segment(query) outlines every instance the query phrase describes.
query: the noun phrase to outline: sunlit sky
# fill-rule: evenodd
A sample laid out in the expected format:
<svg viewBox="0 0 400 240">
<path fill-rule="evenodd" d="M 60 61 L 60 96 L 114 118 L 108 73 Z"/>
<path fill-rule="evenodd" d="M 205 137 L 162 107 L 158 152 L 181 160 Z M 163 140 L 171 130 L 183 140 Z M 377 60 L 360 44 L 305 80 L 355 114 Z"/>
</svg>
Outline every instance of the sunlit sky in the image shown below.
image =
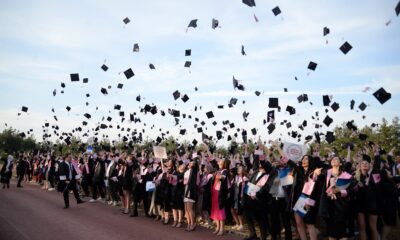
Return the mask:
<svg viewBox="0 0 400 240">
<path fill-rule="evenodd" d="M 112 122 L 102 121 L 108 125 L 112 124 L 113 128 L 99 131 L 99 136 L 108 135 L 110 140 L 119 140 L 117 126 L 145 131 L 144 136 L 153 139 L 160 135 L 160 129 L 181 140 L 202 139 L 194 126 L 196 117 L 205 121 L 204 132 L 215 137 L 217 131 L 223 128 L 222 121 L 227 120 L 236 124 L 224 134 L 220 144 L 225 144 L 228 135 L 233 136 L 237 128 L 246 129 L 250 139 L 260 137 L 265 140 L 280 138 L 286 141 L 298 141 L 288 136 L 288 131 L 298 131 L 304 137 L 316 131 L 325 132 L 346 121 L 353 120 L 358 127 L 399 116 L 400 97 L 400 18 L 394 13 L 398 0 L 385 0 L 323 1 L 319 0 L 299 1 L 256 0 L 256 7 L 249 7 L 240 0 L 134 1 L 77 1 L 30 1 L 0 1 L 0 130 L 6 129 L 6 124 L 26 133 L 30 128 L 39 141 L 42 137 L 42 127 L 45 122 L 59 126 L 62 132 L 69 132 L 88 120 L 89 126 L 82 128 L 91 138 L 92 131 L 104 117 L 112 116 Z M 161 110 L 176 109 L 193 117 L 182 119 L 176 127 L 174 117 L 139 113 L 145 104 L 154 104 Z M 267 117 L 269 97 L 278 97 L 282 112 L 275 112 L 276 129 L 270 136 L 263 122 Z M 381 87 L 392 93 L 392 98 L 382 106 L 371 94 Z M 332 96 L 332 102 L 339 102 L 340 108 L 335 113 L 329 106 L 326 114 L 321 97 L 326 94 Z M 321 124 L 327 114 L 335 120 L 330 127 L 315 129 L 315 124 Z M 172 94 L 176 89 L 190 98 L 185 104 L 181 99 L 175 101 Z M 233 75 L 245 86 L 245 91 L 234 90 L 232 83 Z M 354 47 L 345 56 L 338 48 L 347 41 Z M 122 123 L 118 111 L 113 110 L 115 104 L 121 105 L 127 119 Z M 129 123 L 129 113 L 137 112 L 142 123 Z M 131 67 L 136 75 L 127 81 L 122 72 Z M 308 94 L 309 102 L 298 104 L 297 97 L 303 93 Z M 70 82 L 70 73 L 79 73 L 81 82 Z M 310 60 L 319 64 L 314 72 L 306 68 Z M 191 19 L 198 19 L 197 28 L 186 29 Z M 232 97 L 238 98 L 238 104 L 231 109 L 227 106 Z M 285 111 L 287 104 L 296 108 L 296 114 L 292 115 Z M 218 18 L 220 27 L 212 30 L 211 21 Z M 279 16 L 274 16 L 272 9 L 278 5 L 282 12 Z M 303 132 L 298 127 L 305 119 L 309 123 Z M 134 42 L 140 45 L 140 52 L 132 52 Z M 289 129 L 279 123 L 285 120 L 293 124 Z M 206 111 L 214 111 L 215 118 L 207 119 Z M 362 102 L 368 105 L 364 112 L 357 108 Z M 29 111 L 18 116 L 22 106 L 27 106 Z M 109 87 L 107 96 L 102 95 L 99 89 Z M 330 27 L 330 34 L 323 36 L 324 26 Z M 185 49 L 192 49 L 192 56 L 185 56 Z M 192 61 L 191 68 L 184 68 L 185 61 Z M 241 117 L 244 111 L 250 113 L 246 121 Z M 354 110 L 350 110 L 351 99 L 356 101 Z M 83 113 L 91 113 L 92 119 L 86 120 Z M 104 63 L 110 68 L 105 72 L 100 68 Z M 258 130 L 256 137 L 251 135 L 252 127 Z M 180 129 L 187 129 L 186 135 L 179 135 Z M 89 78 L 89 84 L 82 84 L 83 78 Z M 124 84 L 123 89 L 117 89 L 118 82 Z M 240 54 L 242 44 L 247 55 Z M 310 118 L 319 112 L 319 120 Z M 154 64 L 156 70 L 149 69 L 149 63 Z M 135 100 L 139 94 L 142 98 L 140 103 Z M 132 21 L 124 25 L 124 17 Z M 256 90 L 261 92 L 260 97 L 253 94 Z M 60 85 L 62 81 L 67 85 L 63 90 Z M 224 109 L 218 109 L 217 105 L 225 105 Z M 241 142 L 241 132 L 236 140 Z M 75 135 L 80 138 L 84 132 Z M 52 141 L 56 139 L 52 132 Z M 71 111 L 65 109 L 70 105 Z"/>
</svg>

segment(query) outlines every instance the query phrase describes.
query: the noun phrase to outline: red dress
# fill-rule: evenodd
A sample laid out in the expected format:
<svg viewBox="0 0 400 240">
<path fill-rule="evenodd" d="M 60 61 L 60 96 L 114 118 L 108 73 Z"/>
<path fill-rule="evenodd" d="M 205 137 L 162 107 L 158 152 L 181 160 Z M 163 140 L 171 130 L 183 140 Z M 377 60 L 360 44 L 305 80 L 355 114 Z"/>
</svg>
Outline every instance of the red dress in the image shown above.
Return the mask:
<svg viewBox="0 0 400 240">
<path fill-rule="evenodd" d="M 223 209 L 219 209 L 219 203 L 218 198 L 220 186 L 220 181 L 216 180 L 215 179 L 213 186 L 212 185 L 211 198 L 211 214 L 210 218 L 214 220 L 222 221 L 226 219 L 225 211 L 224 207 Z"/>
</svg>

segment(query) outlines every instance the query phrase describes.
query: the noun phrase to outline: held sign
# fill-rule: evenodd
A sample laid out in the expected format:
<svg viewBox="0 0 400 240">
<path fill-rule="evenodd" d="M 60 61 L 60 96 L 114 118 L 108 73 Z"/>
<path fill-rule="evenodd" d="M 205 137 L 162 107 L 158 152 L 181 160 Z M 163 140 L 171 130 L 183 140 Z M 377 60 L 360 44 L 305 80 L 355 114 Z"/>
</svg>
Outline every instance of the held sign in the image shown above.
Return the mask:
<svg viewBox="0 0 400 240">
<path fill-rule="evenodd" d="M 154 153 L 154 157 L 157 158 L 161 159 L 165 159 L 169 158 L 167 156 L 166 149 L 165 147 L 155 146 L 153 148 Z"/>
<path fill-rule="evenodd" d="M 292 143 L 285 142 L 283 147 L 283 151 L 286 157 L 291 160 L 294 161 L 299 161 L 307 152 L 307 147 L 304 145 L 303 145 Z"/>
</svg>

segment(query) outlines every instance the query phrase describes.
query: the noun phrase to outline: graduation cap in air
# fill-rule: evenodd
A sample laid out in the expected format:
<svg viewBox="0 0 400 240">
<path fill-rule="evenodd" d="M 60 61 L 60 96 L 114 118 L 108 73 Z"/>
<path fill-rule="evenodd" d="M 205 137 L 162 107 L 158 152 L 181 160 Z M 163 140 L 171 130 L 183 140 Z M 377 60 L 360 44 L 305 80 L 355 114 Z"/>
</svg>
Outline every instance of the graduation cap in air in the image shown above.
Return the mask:
<svg viewBox="0 0 400 240">
<path fill-rule="evenodd" d="M 71 110 L 71 107 L 67 106 L 66 109 L 68 112 Z"/>
<path fill-rule="evenodd" d="M 323 121 L 323 122 L 328 128 L 330 125 L 333 121 L 334 120 L 327 115 Z"/>
<path fill-rule="evenodd" d="M 239 84 L 239 80 L 235 79 L 234 75 L 233 78 L 233 82 L 234 90 L 236 90 L 236 88 L 242 91 L 246 90 L 245 89 L 243 85 Z"/>
<path fill-rule="evenodd" d="M 256 96 L 260 96 L 261 92 L 257 91 L 255 91 L 255 94 Z"/>
<path fill-rule="evenodd" d="M 352 48 L 352 47 L 347 41 L 339 48 L 343 53 L 344 54 L 346 55 Z"/>
<path fill-rule="evenodd" d="M 280 8 L 277 6 L 276 7 L 272 9 L 273 14 L 276 16 L 280 14 L 281 12 Z"/>
<path fill-rule="evenodd" d="M 330 102 L 331 102 L 330 97 L 327 95 L 323 95 L 323 105 L 325 106 L 329 106 Z"/>
<path fill-rule="evenodd" d="M 271 108 L 279 108 L 279 103 L 278 98 L 269 98 L 269 102 L 268 107 Z"/>
<path fill-rule="evenodd" d="M 242 116 L 245 122 L 246 120 L 247 122 L 247 117 L 248 117 L 250 113 L 245 111 L 244 111 L 242 115 Z"/>
<path fill-rule="evenodd" d="M 184 65 L 184 67 L 190 68 L 191 64 L 191 61 L 186 61 Z"/>
<path fill-rule="evenodd" d="M 65 86 L 65 83 L 62 82 L 61 85 L 62 88 L 65 88 L 66 84 Z"/>
<path fill-rule="evenodd" d="M 359 109 L 362 111 L 364 111 L 366 109 L 367 105 L 363 102 L 359 105 Z"/>
<path fill-rule="evenodd" d="M 375 93 L 374 91 L 373 95 L 381 104 L 383 104 L 391 98 L 391 93 L 385 92 L 387 91 L 383 88 L 378 89 Z M 400 1 L 398 7 L 400 8 Z"/>
<path fill-rule="evenodd" d="M 123 19 L 123 22 L 126 24 L 128 24 L 130 21 L 131 20 L 127 17 Z"/>
<path fill-rule="evenodd" d="M 250 7 L 256 6 L 255 0 L 242 0 L 242 2 Z"/>
<path fill-rule="evenodd" d="M 244 45 L 242 45 L 241 48 L 241 53 L 244 57 L 245 56 L 247 55 L 244 49 Z"/>
<path fill-rule="evenodd" d="M 122 89 L 123 88 L 123 84 L 121 83 L 120 82 L 117 86 L 118 89 Z"/>
<path fill-rule="evenodd" d="M 358 128 L 354 125 L 354 121 L 349 121 L 346 123 L 346 127 L 350 130 L 356 131 L 357 129 Z"/>
<path fill-rule="evenodd" d="M 400 12 L 400 0 L 399 2 L 396 6 L 395 11 L 397 16 L 399 16 Z"/>
<path fill-rule="evenodd" d="M 155 66 L 151 63 L 150 62 L 149 67 L 150 69 L 155 70 L 156 69 Z"/>
<path fill-rule="evenodd" d="M 329 34 L 330 33 L 330 29 L 328 27 L 324 27 L 323 30 L 323 36 L 325 36 Z"/>
<path fill-rule="evenodd" d="M 112 119 L 109 115 L 107 118 L 107 121 L 111 122 L 112 120 Z"/>
<path fill-rule="evenodd" d="M 267 113 L 267 122 L 273 122 L 275 118 L 275 111 L 273 110 L 269 111 Z"/>
<path fill-rule="evenodd" d="M 104 63 L 101 67 L 101 68 L 103 71 L 107 71 L 108 69 L 108 68 Z"/>
<path fill-rule="evenodd" d="M 83 83 L 88 83 L 88 78 L 83 78 Z"/>
<path fill-rule="evenodd" d="M 92 118 L 90 117 L 92 116 L 88 113 L 85 113 L 84 116 L 88 119 Z"/>
<path fill-rule="evenodd" d="M 329 131 L 327 131 L 325 135 L 325 140 L 330 144 L 335 141 L 336 137 L 335 137 L 333 132 Z"/>
<path fill-rule="evenodd" d="M 196 28 L 197 27 L 197 23 L 198 19 L 194 19 L 189 22 L 191 23 L 189 23 L 187 28 L 191 27 Z"/>
<path fill-rule="evenodd" d="M 368 136 L 366 134 L 360 133 L 358 136 L 361 141 L 363 141 L 367 140 Z"/>
<path fill-rule="evenodd" d="M 116 104 L 115 106 L 114 104 L 114 110 L 120 110 L 121 109 L 121 105 Z"/>
<path fill-rule="evenodd" d="M 219 21 L 218 20 L 213 18 L 212 21 L 212 25 L 211 23 L 212 29 L 216 30 L 215 29 L 219 26 Z"/>
<path fill-rule="evenodd" d="M 180 96 L 181 95 L 179 91 L 177 89 L 173 94 L 174 100 L 177 100 Z"/>
<path fill-rule="evenodd" d="M 55 95 L 56 97 L 56 89 L 54 89 L 52 93 L 54 97 Z"/>
<path fill-rule="evenodd" d="M 302 94 L 298 96 L 297 99 L 299 103 L 308 101 L 308 95 L 306 94 Z"/>
<path fill-rule="evenodd" d="M 127 79 L 129 79 L 135 75 L 131 68 L 127 69 L 125 72 L 124 70 L 124 75 L 125 75 Z"/>
<path fill-rule="evenodd" d="M 182 101 L 186 103 L 189 99 L 189 97 L 185 94 L 186 95 L 182 96 L 181 100 L 182 98 Z"/>
<path fill-rule="evenodd" d="M 139 95 L 136 97 L 136 101 L 140 102 L 141 100 L 141 96 Z"/>
<path fill-rule="evenodd" d="M 236 105 L 237 104 L 237 100 L 239 99 L 235 98 L 231 98 L 229 102 L 230 105 Z"/>
<path fill-rule="evenodd" d="M 186 129 L 181 129 L 180 131 L 180 135 L 185 135 L 186 131 Z"/>
<path fill-rule="evenodd" d="M 23 112 L 27 112 L 28 111 L 28 107 L 22 106 L 21 111 Z"/>
<path fill-rule="evenodd" d="M 267 128 L 268 130 L 268 134 L 271 134 L 275 129 L 276 128 L 275 123 L 270 123 Z"/>
<path fill-rule="evenodd" d="M 185 56 L 191 56 L 191 49 L 186 49 L 185 52 Z"/>
<path fill-rule="evenodd" d="M 212 111 L 208 111 L 210 112 L 206 112 L 206 115 L 208 118 L 209 119 L 214 117 L 214 115 Z"/>
<path fill-rule="evenodd" d="M 133 47 L 133 52 L 139 52 L 139 44 L 137 43 L 135 43 Z"/>
<path fill-rule="evenodd" d="M 101 93 L 105 95 L 107 95 L 108 94 L 107 89 L 103 88 L 101 88 Z"/>
<path fill-rule="evenodd" d="M 81 80 L 79 78 L 79 74 L 77 73 L 72 73 L 74 74 L 70 74 L 70 78 L 72 82 L 73 82 Z"/>
<path fill-rule="evenodd" d="M 353 110 L 354 109 L 355 101 L 353 100 L 351 100 L 350 105 L 351 110 Z"/>
<path fill-rule="evenodd" d="M 308 66 L 308 70 L 309 69 L 313 71 L 315 71 L 316 67 L 317 67 L 317 63 L 310 61 Z"/>
<path fill-rule="evenodd" d="M 296 113 L 296 109 L 293 107 L 288 105 L 286 109 L 287 113 L 288 111 L 290 115 L 294 115 Z"/>
<path fill-rule="evenodd" d="M 336 102 L 334 102 L 331 106 L 331 107 L 335 113 L 339 108 L 339 104 Z"/>
</svg>

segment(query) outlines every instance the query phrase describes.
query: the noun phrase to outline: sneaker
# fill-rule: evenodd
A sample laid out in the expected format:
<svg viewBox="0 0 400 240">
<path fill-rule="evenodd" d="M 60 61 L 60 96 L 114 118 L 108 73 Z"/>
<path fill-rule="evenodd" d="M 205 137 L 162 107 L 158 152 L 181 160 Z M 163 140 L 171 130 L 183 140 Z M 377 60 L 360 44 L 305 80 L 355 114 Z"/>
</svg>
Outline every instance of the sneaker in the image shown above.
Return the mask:
<svg viewBox="0 0 400 240">
<path fill-rule="evenodd" d="M 113 203 L 113 201 L 108 201 L 107 203 L 108 205 L 112 205 Z"/>
<path fill-rule="evenodd" d="M 54 188 L 49 188 L 48 191 L 54 191 L 56 189 Z"/>
<path fill-rule="evenodd" d="M 100 197 L 99 196 L 96 200 L 100 201 L 101 200 L 103 199 Z"/>
<path fill-rule="evenodd" d="M 92 198 L 92 199 L 89 200 L 90 203 L 93 203 L 97 201 L 97 200 Z"/>
<path fill-rule="evenodd" d="M 243 231 L 244 228 L 243 225 L 237 225 L 239 226 L 235 229 L 238 231 Z"/>
<path fill-rule="evenodd" d="M 239 226 L 240 225 L 235 225 L 230 229 L 234 230 L 238 230 L 237 229 Z"/>
<path fill-rule="evenodd" d="M 113 201 L 112 204 L 112 206 L 117 206 L 118 205 L 117 201 Z"/>
</svg>

